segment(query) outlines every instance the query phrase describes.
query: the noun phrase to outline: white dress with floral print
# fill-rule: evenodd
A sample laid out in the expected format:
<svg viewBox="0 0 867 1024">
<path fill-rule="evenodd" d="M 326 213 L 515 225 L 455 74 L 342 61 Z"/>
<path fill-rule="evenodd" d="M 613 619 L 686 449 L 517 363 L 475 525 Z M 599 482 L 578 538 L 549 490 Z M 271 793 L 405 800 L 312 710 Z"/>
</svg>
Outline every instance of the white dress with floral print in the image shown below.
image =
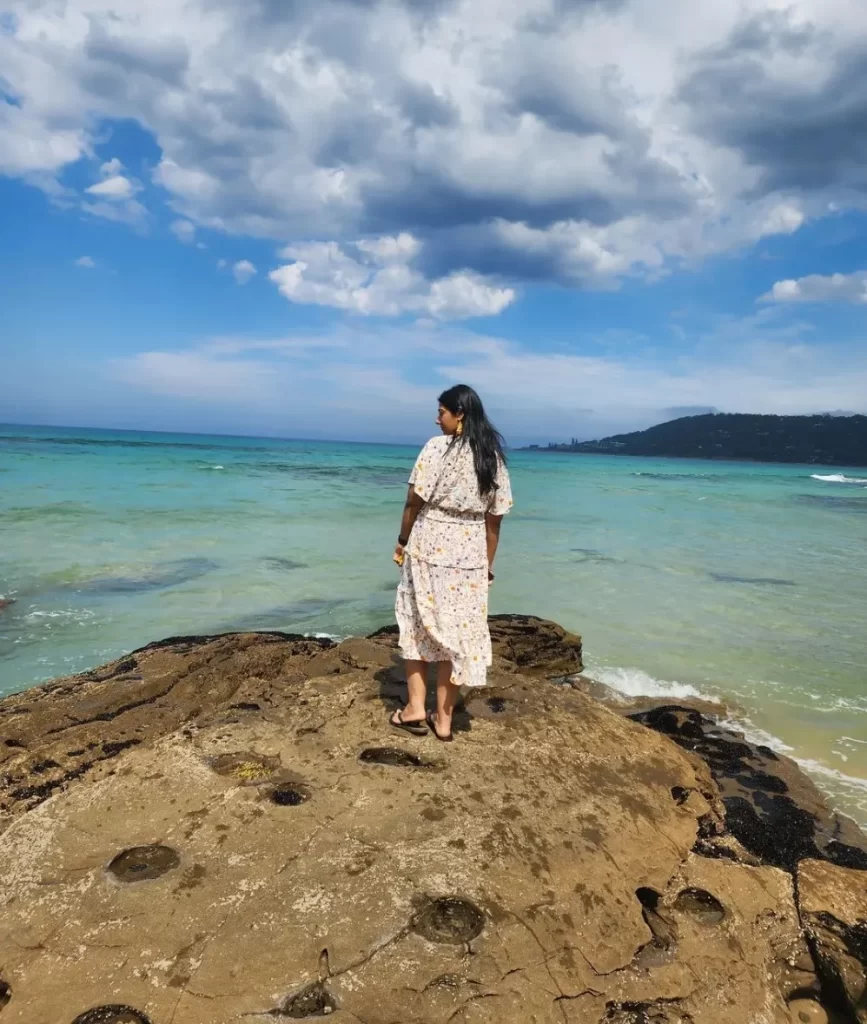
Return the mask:
<svg viewBox="0 0 867 1024">
<path fill-rule="evenodd" d="M 410 537 L 397 594 L 396 609 L 402 655 L 407 659 L 428 662 L 452 661 L 454 684 L 472 687 L 484 687 L 492 656 L 488 620 L 488 573 L 485 514 L 504 515 L 513 507 L 507 467 L 500 463 L 493 494 L 482 497 L 479 493 L 472 452 L 469 444 L 444 436 L 433 438 L 421 451 L 409 481 L 426 503 L 418 517 Z"/>
</svg>

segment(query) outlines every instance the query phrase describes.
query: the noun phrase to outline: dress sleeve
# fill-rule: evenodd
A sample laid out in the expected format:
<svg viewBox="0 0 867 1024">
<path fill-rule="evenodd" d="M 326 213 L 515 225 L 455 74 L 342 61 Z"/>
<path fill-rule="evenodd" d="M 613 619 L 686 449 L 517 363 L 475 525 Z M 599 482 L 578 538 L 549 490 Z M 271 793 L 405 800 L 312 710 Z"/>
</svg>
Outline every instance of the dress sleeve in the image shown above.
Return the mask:
<svg viewBox="0 0 867 1024">
<path fill-rule="evenodd" d="M 442 454 L 436 439 L 432 439 L 424 447 L 418 457 L 408 482 L 415 490 L 418 495 L 426 502 L 430 501 L 440 475 L 442 466 Z"/>
<path fill-rule="evenodd" d="M 504 463 L 500 462 L 496 479 L 496 489 L 493 500 L 488 510 L 489 514 L 500 516 L 506 515 L 512 508 L 513 502 L 510 479 L 508 471 Z"/>
</svg>

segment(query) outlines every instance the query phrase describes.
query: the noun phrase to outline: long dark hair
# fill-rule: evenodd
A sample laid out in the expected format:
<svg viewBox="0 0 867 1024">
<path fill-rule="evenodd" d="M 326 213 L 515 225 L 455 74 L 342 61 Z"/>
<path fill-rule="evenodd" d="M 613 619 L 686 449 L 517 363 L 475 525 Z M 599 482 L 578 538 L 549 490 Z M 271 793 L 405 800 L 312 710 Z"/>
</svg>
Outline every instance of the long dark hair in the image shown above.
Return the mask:
<svg viewBox="0 0 867 1024">
<path fill-rule="evenodd" d="M 462 434 L 454 438 L 452 443 L 469 444 L 472 450 L 480 494 L 484 497 L 490 495 L 496 488 L 496 478 L 499 462 L 505 463 L 504 448 L 504 439 L 487 417 L 481 399 L 475 390 L 466 385 L 456 385 L 440 395 L 438 400 L 443 407 L 456 416 L 463 412 Z"/>
</svg>

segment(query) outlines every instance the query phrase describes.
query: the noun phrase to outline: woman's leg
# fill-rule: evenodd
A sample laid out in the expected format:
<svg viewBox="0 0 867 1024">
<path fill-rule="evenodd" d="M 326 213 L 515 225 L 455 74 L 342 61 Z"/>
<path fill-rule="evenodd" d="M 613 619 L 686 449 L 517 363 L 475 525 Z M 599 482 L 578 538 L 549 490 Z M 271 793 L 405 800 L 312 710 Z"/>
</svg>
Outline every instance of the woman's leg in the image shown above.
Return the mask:
<svg viewBox="0 0 867 1024">
<path fill-rule="evenodd" d="M 405 666 L 408 696 L 406 705 L 401 713 L 401 720 L 405 723 L 424 722 L 426 713 L 426 663 L 421 661 L 407 660 Z"/>
<path fill-rule="evenodd" d="M 448 736 L 452 730 L 452 715 L 459 696 L 459 687 L 451 682 L 453 670 L 452 663 L 448 662 L 439 662 L 437 668 L 437 707 L 435 725 L 437 733 L 442 736 Z"/>
</svg>

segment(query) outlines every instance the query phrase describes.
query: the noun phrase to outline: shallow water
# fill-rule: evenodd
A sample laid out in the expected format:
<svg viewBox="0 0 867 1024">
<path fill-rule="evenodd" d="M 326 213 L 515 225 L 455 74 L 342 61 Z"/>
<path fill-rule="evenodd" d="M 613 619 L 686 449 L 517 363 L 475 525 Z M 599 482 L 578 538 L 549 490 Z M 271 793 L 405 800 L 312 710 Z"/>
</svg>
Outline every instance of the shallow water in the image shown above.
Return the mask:
<svg viewBox="0 0 867 1024">
<path fill-rule="evenodd" d="M 516 453 L 511 457 L 516 509 L 504 526 L 492 611 L 524 611 L 551 618 L 583 634 L 592 675 L 627 692 L 682 696 L 699 693 L 724 700 L 750 731 L 799 758 L 842 808 L 867 825 L 867 646 L 864 627 L 867 587 L 867 472 L 807 467 Z M 0 694 L 95 665 L 159 637 L 243 627 L 343 635 L 365 633 L 391 621 L 396 571 L 390 560 L 414 448 L 137 433 L 0 427 L 0 595 L 16 602 L 0 611 Z"/>
</svg>

